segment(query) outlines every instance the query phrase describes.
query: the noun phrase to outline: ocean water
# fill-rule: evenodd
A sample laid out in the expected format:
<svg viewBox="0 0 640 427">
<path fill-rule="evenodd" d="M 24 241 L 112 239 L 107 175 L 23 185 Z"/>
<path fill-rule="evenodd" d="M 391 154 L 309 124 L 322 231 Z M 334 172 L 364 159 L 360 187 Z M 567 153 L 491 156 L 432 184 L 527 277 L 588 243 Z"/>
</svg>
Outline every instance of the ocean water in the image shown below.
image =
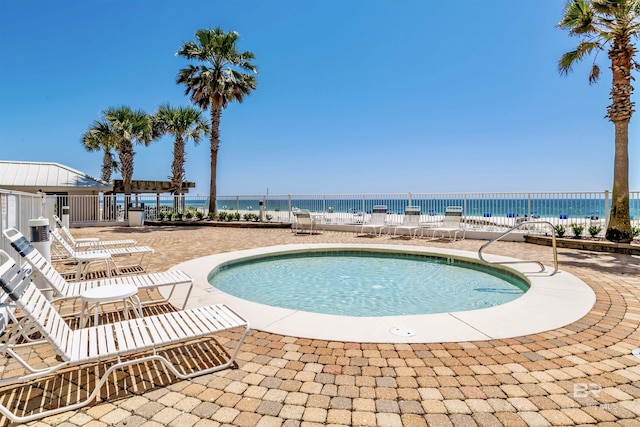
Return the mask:
<svg viewBox="0 0 640 427">
<path fill-rule="evenodd" d="M 290 208 L 329 213 L 356 213 L 363 212 L 370 213 L 375 205 L 386 205 L 389 213 L 402 214 L 408 205 L 419 206 L 423 215 L 443 215 L 448 206 L 462 206 L 465 216 L 490 217 L 522 217 L 526 216 L 546 218 L 603 218 L 607 215 L 604 198 L 574 198 L 507 199 L 503 198 L 469 198 L 463 199 L 445 198 L 419 198 L 410 200 L 398 198 L 385 199 L 331 198 L 265 198 L 220 197 L 217 201 L 218 211 L 258 211 L 261 200 L 266 211 L 279 211 L 286 212 Z M 185 208 L 193 208 L 206 212 L 208 205 L 207 196 L 193 197 L 186 196 L 184 203 Z M 640 199 L 630 199 L 630 211 L 632 218 L 640 218 Z M 157 204 L 155 196 L 140 195 L 138 202 L 151 207 Z M 172 198 L 164 197 L 160 199 L 160 206 L 171 207 L 174 205 Z M 118 204 L 124 204 L 124 199 L 120 195 L 117 199 Z"/>
<path fill-rule="evenodd" d="M 601 199 L 537 199 L 533 200 L 521 199 L 469 199 L 465 200 L 437 199 L 415 199 L 410 201 L 406 199 L 376 200 L 334 199 L 291 199 L 291 208 L 304 209 L 314 212 L 356 213 L 361 212 L 372 213 L 374 205 L 386 205 L 389 213 L 402 214 L 408 205 L 420 206 L 422 213 L 428 215 L 444 215 L 446 208 L 450 206 L 462 206 L 466 216 L 482 216 L 503 217 L 508 216 L 559 217 L 574 218 L 595 217 L 602 218 L 606 216 L 605 201 Z M 258 210 L 259 200 L 244 199 L 237 202 L 233 200 L 218 200 L 218 210 Z M 269 199 L 264 201 L 265 209 L 272 211 L 288 211 L 289 201 L 285 199 Z M 630 204 L 631 216 L 640 217 L 640 200 L 632 200 Z"/>
</svg>

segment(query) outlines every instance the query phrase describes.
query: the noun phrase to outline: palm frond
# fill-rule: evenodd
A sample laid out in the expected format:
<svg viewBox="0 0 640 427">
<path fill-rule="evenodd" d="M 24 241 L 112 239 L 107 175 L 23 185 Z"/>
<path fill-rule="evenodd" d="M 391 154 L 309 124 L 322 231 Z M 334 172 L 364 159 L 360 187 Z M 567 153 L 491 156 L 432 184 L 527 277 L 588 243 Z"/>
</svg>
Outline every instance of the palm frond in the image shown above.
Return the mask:
<svg viewBox="0 0 640 427">
<path fill-rule="evenodd" d="M 565 4 L 565 12 L 563 18 L 558 25 L 559 28 L 569 30 L 570 33 L 576 35 L 589 33 L 594 31 L 593 22 L 594 12 L 590 6 L 589 1 L 585 0 L 571 0 Z"/>
<path fill-rule="evenodd" d="M 567 52 L 563 54 L 558 62 L 558 69 L 561 75 L 567 75 L 572 69 L 574 63 L 580 61 L 580 56 L 579 51 L 575 50 L 573 51 Z"/>
<path fill-rule="evenodd" d="M 597 64 L 593 64 L 589 76 L 589 83 L 592 84 L 596 83 L 600 76 L 600 69 L 598 65 Z"/>
</svg>

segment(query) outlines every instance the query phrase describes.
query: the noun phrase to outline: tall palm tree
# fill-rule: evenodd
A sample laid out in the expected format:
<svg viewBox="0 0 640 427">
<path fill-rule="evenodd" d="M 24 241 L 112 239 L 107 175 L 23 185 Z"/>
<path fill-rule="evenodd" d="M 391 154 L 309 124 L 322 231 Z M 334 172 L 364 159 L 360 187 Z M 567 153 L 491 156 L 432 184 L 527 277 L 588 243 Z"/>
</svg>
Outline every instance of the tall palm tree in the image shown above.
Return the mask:
<svg viewBox="0 0 640 427">
<path fill-rule="evenodd" d="M 201 29 L 195 32 L 197 42 L 187 42 L 182 45 L 176 54 L 190 60 L 195 60 L 205 63 L 197 66 L 191 65 L 179 71 L 176 82 L 186 86 L 185 94 L 189 95 L 192 102 L 204 110 L 209 109 L 211 114 L 210 152 L 211 151 L 209 212 L 217 213 L 216 194 L 216 181 L 217 159 L 220 142 L 219 135 L 220 119 L 222 111 L 231 102 L 235 101 L 242 102 L 245 96 L 256 88 L 256 77 L 257 69 L 250 61 L 256 57 L 251 51 L 239 52 L 235 44 L 239 37 L 238 32 L 230 32 L 226 33 L 219 27 L 213 29 Z M 244 73 L 248 71 L 252 74 Z"/>
<path fill-rule="evenodd" d="M 117 149 L 117 137 L 106 120 L 100 120 L 93 123 L 82 136 L 82 143 L 86 150 L 91 152 L 98 151 L 103 151 L 103 161 L 101 171 L 101 180 L 105 182 L 109 182 L 114 171 L 119 171 L 119 164 L 114 156 L 113 151 Z"/>
<path fill-rule="evenodd" d="M 160 134 L 170 134 L 174 136 L 174 140 L 171 185 L 171 190 L 173 194 L 181 194 L 183 181 L 185 180 L 185 174 L 184 165 L 186 160 L 185 153 L 185 143 L 191 139 L 197 145 L 203 136 L 210 134 L 209 125 L 202 116 L 202 111 L 192 107 L 179 107 L 175 108 L 167 104 L 159 107 L 154 117 L 155 123 Z"/>
<path fill-rule="evenodd" d="M 117 141 L 117 149 L 123 181 L 125 196 L 131 195 L 131 191 L 133 170 L 133 162 L 135 153 L 133 149 L 133 143 L 141 143 L 147 146 L 155 136 L 153 130 L 152 121 L 149 115 L 140 109 L 136 111 L 127 106 L 123 106 L 115 108 L 111 107 L 102 113 L 116 135 Z"/>
<path fill-rule="evenodd" d="M 564 18 L 558 23 L 559 28 L 568 30 L 570 34 L 581 38 L 576 50 L 563 54 L 558 64 L 560 74 L 567 75 L 575 63 L 580 61 L 590 54 L 606 51 L 611 62 L 612 77 L 611 104 L 607 110 L 607 117 L 614 125 L 615 135 L 614 176 L 610 217 L 605 239 L 616 242 L 630 242 L 633 238 L 630 221 L 629 202 L 629 184 L 628 133 L 629 123 L 634 111 L 631 96 L 633 91 L 631 71 L 640 69 L 640 65 L 634 58 L 636 51 L 632 40 L 640 35 L 640 0 L 571 0 L 565 4 Z M 594 83 L 600 78 L 600 68 L 594 61 L 589 76 L 589 83 Z"/>
</svg>

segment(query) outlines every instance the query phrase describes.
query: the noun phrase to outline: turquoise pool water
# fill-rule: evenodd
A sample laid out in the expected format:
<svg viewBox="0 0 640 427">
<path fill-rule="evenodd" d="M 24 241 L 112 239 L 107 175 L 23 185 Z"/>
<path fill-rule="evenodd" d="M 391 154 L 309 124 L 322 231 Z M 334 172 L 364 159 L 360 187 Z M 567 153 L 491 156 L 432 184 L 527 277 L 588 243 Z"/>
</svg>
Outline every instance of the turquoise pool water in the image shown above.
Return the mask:
<svg viewBox="0 0 640 427">
<path fill-rule="evenodd" d="M 496 306 L 513 300 L 524 294 L 529 286 L 523 279 L 506 271 L 456 259 L 431 256 L 334 251 L 330 252 L 269 256 L 262 258 L 231 263 L 210 274 L 209 283 L 220 290 L 240 298 L 262 304 L 296 310 L 319 313 L 352 316 L 384 316 L 426 314 L 471 310 Z"/>
</svg>

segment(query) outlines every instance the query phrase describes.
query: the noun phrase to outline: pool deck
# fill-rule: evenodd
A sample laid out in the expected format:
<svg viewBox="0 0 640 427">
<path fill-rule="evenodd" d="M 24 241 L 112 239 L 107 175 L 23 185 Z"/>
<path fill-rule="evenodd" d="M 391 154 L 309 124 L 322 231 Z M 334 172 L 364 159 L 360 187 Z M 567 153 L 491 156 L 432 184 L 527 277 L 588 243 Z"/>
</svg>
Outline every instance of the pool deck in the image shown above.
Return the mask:
<svg viewBox="0 0 640 427">
<path fill-rule="evenodd" d="M 559 248 L 560 269 L 584 281 L 595 293 L 595 305 L 585 316 L 568 325 L 548 331 L 507 338 L 443 343 L 374 343 L 317 339 L 252 329 L 238 356 L 238 367 L 182 382 L 155 372 L 153 366 L 133 369 L 104 391 L 100 402 L 80 410 L 67 412 L 29 424 L 41 426 L 220 426 L 449 426 L 526 426 L 569 425 L 640 426 L 640 360 L 630 353 L 640 346 L 640 257 Z M 97 236 L 104 240 L 131 238 L 156 249 L 148 270 L 161 271 L 203 256 L 282 245 L 333 244 L 369 244 L 400 245 L 476 252 L 485 241 L 467 240 L 457 242 L 356 237 L 354 233 L 328 231 L 314 235 L 293 235 L 290 230 L 176 227 L 127 227 L 73 229 L 75 237 Z M 540 260 L 546 265 L 552 265 L 551 248 L 516 242 L 497 242 L 486 251 L 491 255 Z M 0 389 L 0 400 L 24 399 L 28 405 L 40 405 L 43 389 L 24 385 Z M 46 346 L 31 355 L 32 362 L 53 360 L 53 352 Z M 4 361 L 0 366 L 2 377 L 19 368 L 14 361 Z M 229 333 L 216 337 L 222 348 L 238 337 Z M 562 308 L 547 307 L 549 316 Z M 60 387 L 55 380 L 48 387 Z"/>
</svg>

